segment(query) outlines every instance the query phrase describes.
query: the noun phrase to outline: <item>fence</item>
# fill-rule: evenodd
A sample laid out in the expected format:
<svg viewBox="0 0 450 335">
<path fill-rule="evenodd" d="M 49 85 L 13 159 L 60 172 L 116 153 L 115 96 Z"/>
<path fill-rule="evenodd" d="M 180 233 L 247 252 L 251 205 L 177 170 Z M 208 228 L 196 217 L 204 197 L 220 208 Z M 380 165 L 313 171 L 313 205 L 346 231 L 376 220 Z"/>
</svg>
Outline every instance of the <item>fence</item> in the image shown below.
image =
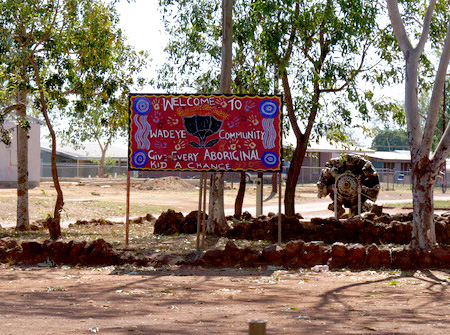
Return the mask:
<svg viewBox="0 0 450 335">
<path fill-rule="evenodd" d="M 404 185 L 411 187 L 411 171 L 399 171 L 392 169 L 376 169 L 379 176 L 380 184 L 382 190 L 394 190 L 397 186 Z M 98 176 L 99 170 L 98 164 L 57 163 L 59 177 L 72 178 L 86 178 Z M 192 178 L 198 175 L 198 172 L 170 171 L 136 171 L 133 176 L 147 178 L 154 178 L 166 176 L 177 176 L 181 178 Z M 301 170 L 297 183 L 301 185 L 315 184 L 319 179 L 322 167 L 317 167 L 303 166 Z M 115 176 L 126 175 L 127 171 L 126 162 L 122 162 L 121 166 L 104 166 L 104 175 L 109 176 Z M 445 191 L 447 187 L 447 182 L 449 178 L 450 171 L 444 174 L 440 174 L 435 185 Z M 51 177 L 51 164 L 41 164 L 41 177 Z M 240 174 L 235 172 L 225 174 L 225 179 L 229 181 L 239 182 Z M 271 178 L 265 178 L 264 182 L 270 182 Z M 264 174 L 269 176 L 269 173 Z"/>
<path fill-rule="evenodd" d="M 94 177 L 98 176 L 99 172 L 99 165 L 94 163 L 90 164 L 64 163 L 57 163 L 58 176 L 64 178 L 85 178 Z M 111 176 L 126 175 L 127 171 L 126 161 L 124 166 L 104 166 L 104 175 Z M 51 168 L 51 164 L 47 163 L 41 163 L 41 177 L 52 177 Z"/>
</svg>

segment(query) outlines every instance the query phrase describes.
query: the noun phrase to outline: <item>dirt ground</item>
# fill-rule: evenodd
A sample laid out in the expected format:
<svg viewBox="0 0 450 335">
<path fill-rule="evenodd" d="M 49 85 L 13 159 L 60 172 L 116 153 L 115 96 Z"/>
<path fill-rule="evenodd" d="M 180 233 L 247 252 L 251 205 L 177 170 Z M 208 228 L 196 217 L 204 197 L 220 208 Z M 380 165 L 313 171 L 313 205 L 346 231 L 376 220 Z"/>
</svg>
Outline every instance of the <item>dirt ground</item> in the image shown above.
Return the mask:
<svg viewBox="0 0 450 335">
<path fill-rule="evenodd" d="M 65 206 L 62 215 L 62 225 L 65 226 L 78 220 L 84 220 L 104 218 L 116 220 L 124 220 L 126 209 L 126 185 L 125 180 L 86 179 L 79 181 L 65 181 L 61 183 L 64 195 Z M 186 214 L 193 210 L 197 210 L 199 201 L 198 188 L 198 180 L 179 180 L 173 179 L 145 181 L 141 179 L 133 180 L 130 195 L 130 216 L 145 216 L 148 212 L 156 217 L 163 211 L 170 209 L 182 212 Z M 333 216 L 333 212 L 328 210 L 327 206 L 331 201 L 328 197 L 323 199 L 317 199 L 317 189 L 315 185 L 299 186 L 296 196 L 297 212 L 301 213 L 305 218 Z M 29 190 L 30 223 L 43 218 L 52 213 L 56 195 L 52 182 L 42 182 L 40 186 Z M 15 189 L 0 189 L 0 204 L 2 208 L 0 212 L 0 226 L 5 227 L 14 227 L 16 222 L 17 198 Z M 397 201 L 407 200 L 411 198 L 411 192 L 407 187 L 398 186 L 396 190 L 380 191 L 378 203 L 387 203 L 393 199 Z M 227 188 L 225 192 L 225 206 L 227 215 L 234 213 L 234 203 L 237 192 L 238 184 L 227 183 Z M 254 214 L 256 203 L 256 193 L 255 186 L 248 184 L 244 201 L 244 209 Z M 264 202 L 263 213 L 278 212 L 278 195 Z M 264 185 L 264 199 L 269 198 L 271 191 L 271 185 Z M 435 195 L 440 196 L 441 192 L 437 190 Z M 393 210 L 388 208 L 387 212 Z"/>
<path fill-rule="evenodd" d="M 198 269 L 169 266 L 163 268 L 107 267 L 98 268 L 58 267 L 25 267 L 2 264 L 0 268 L 0 334 L 11 335 L 70 334 L 248 334 L 248 319 L 267 319 L 267 334 L 450 334 L 449 272 L 433 270 L 411 272 L 391 271 L 371 271 L 351 272 L 346 270 L 317 273 L 307 269 L 284 270 L 276 267 L 247 269 Z M 63 182 L 66 204 L 65 221 L 105 217 L 123 217 L 125 210 L 125 184 L 111 181 L 93 181 L 89 183 Z M 194 184 L 193 188 L 155 189 L 140 189 L 136 183 L 131 192 L 132 215 L 156 214 L 169 207 L 186 213 L 198 207 L 198 195 Z M 30 213 L 32 221 L 43 217 L 52 210 L 55 192 L 50 183 L 43 183 L 40 187 L 30 191 Z M 333 215 L 326 209 L 329 199 L 317 200 L 314 187 L 299 188 L 297 201 L 306 215 Z M 0 224 L 4 227 L 13 226 L 15 221 L 15 190 L 0 191 Z M 380 203 L 410 199 L 410 190 L 380 192 Z M 255 194 L 253 187 L 249 187 L 244 207 L 254 208 Z M 226 207 L 232 210 L 236 188 L 225 192 Z M 264 204 L 266 209 L 277 204 L 277 197 Z M 271 190 L 269 186 L 263 196 L 267 198 Z"/>
<path fill-rule="evenodd" d="M 448 334 L 450 329 L 449 280 L 449 273 L 434 270 L 403 273 L 399 271 L 330 272 L 318 273 L 307 270 L 288 271 L 272 269 L 257 270 L 228 269 L 216 270 L 169 268 L 162 269 L 68 268 L 26 268 L 2 266 L 0 270 L 0 315 L 1 333 L 6 335 L 81 334 L 248 334 L 248 319 L 262 319 L 267 321 L 267 334 L 432 334 Z"/>
</svg>

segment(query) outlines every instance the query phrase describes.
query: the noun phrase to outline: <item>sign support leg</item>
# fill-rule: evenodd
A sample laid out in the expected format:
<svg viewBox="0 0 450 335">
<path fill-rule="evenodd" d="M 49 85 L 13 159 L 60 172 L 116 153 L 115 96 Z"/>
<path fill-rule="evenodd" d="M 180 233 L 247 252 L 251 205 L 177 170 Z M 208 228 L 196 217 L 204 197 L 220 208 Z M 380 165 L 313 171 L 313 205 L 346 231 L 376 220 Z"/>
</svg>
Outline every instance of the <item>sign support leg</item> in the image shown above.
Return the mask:
<svg viewBox="0 0 450 335">
<path fill-rule="evenodd" d="M 127 184 L 126 189 L 127 187 L 126 198 L 126 218 L 125 225 L 126 229 L 125 240 L 125 247 L 128 248 L 129 240 L 129 222 L 130 202 L 130 171 L 131 170 L 127 169 Z"/>
<path fill-rule="evenodd" d="M 281 216 L 281 206 L 282 200 L 281 198 L 282 190 L 281 186 L 282 176 L 281 172 L 279 172 L 278 177 L 278 192 L 279 196 L 278 201 L 278 244 L 281 244 L 282 238 L 282 233 L 281 228 L 282 230 L 281 221 L 282 223 Z"/>
<path fill-rule="evenodd" d="M 203 184 L 204 172 L 200 173 L 199 190 L 199 201 L 198 205 L 197 222 L 197 234 L 196 247 L 198 251 L 200 248 L 200 242 L 201 226 L 201 222 L 202 202 Z"/>
<path fill-rule="evenodd" d="M 338 216 L 338 212 L 337 195 L 337 189 L 336 185 L 333 185 L 334 195 L 334 207 L 335 217 L 336 219 L 340 218 Z"/>
<path fill-rule="evenodd" d="M 202 222 L 202 242 L 201 246 L 203 250 L 204 248 L 205 239 L 206 233 L 206 200 L 207 180 L 207 174 L 206 172 L 202 172 L 204 176 L 203 179 L 203 203 Z"/>
<path fill-rule="evenodd" d="M 259 178 L 259 175 L 258 178 L 256 180 L 256 217 L 258 217 L 263 214 L 262 213 L 262 178 Z"/>
</svg>

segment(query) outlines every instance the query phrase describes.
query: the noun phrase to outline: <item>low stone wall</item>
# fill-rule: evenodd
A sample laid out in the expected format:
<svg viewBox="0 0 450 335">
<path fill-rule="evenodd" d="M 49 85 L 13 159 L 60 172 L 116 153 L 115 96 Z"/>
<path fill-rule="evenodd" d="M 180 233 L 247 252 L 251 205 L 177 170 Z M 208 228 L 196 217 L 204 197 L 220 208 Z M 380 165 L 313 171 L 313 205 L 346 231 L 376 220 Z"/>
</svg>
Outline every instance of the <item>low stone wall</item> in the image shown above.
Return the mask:
<svg viewBox="0 0 450 335">
<path fill-rule="evenodd" d="M 0 242 L 0 263 L 23 264 L 43 266 L 70 265 L 113 265 L 134 264 L 138 266 L 150 266 L 175 265 L 213 267 L 217 268 L 234 267 L 281 266 L 287 268 L 308 268 L 313 266 L 326 264 L 332 269 L 348 268 L 357 270 L 368 269 L 404 269 L 437 268 L 450 269 L 450 246 L 437 246 L 428 251 L 412 250 L 407 247 L 389 248 L 373 244 L 366 246 L 359 244 L 346 244 L 339 242 L 328 245 L 321 241 L 306 242 L 299 240 L 288 242 L 284 248 L 277 245 L 268 246 L 261 251 L 249 248 L 240 248 L 232 241 L 228 241 L 224 249 L 215 249 L 204 252 L 195 252 L 183 257 L 159 252 L 146 255 L 135 255 L 125 251 L 116 250 L 101 238 L 91 242 L 81 241 L 60 242 L 48 240 L 42 243 L 31 241 L 25 241 L 20 244 L 16 241 L 9 238 L 2 238 Z"/>
<path fill-rule="evenodd" d="M 337 220 L 333 217 L 327 218 L 313 218 L 309 220 L 300 219 L 296 216 L 288 217 L 282 215 L 282 238 L 283 242 L 300 239 L 306 241 L 323 241 L 328 244 L 338 241 L 346 243 L 379 244 L 409 244 L 411 240 L 412 224 L 412 213 L 391 215 L 380 212 L 371 212 L 350 218 Z M 273 215 L 254 218 L 246 212 L 241 221 L 234 221 L 231 216 L 228 222 L 232 222 L 228 230 L 221 235 L 231 239 L 262 240 L 274 242 L 278 242 L 278 215 Z M 165 212 L 156 220 L 154 234 L 169 235 L 187 233 L 196 233 L 197 210 L 184 217 L 182 213 L 170 210 Z M 450 244 L 450 212 L 435 216 L 436 234 L 438 243 Z"/>
<path fill-rule="evenodd" d="M 393 216 L 386 214 L 379 216 L 372 213 L 363 216 L 358 216 L 344 220 L 338 220 L 334 218 L 313 218 L 310 220 L 303 220 L 296 217 L 282 217 L 282 238 L 284 242 L 297 239 L 308 241 L 320 240 L 329 244 L 338 241 L 349 243 L 361 243 L 365 244 L 374 243 L 384 243 L 407 244 L 410 242 L 412 227 L 412 216 L 401 214 Z M 248 221 L 235 222 L 227 233 L 226 237 L 239 239 L 258 240 L 265 240 L 276 242 L 278 237 L 278 216 L 270 218 L 262 217 Z M 444 223 L 443 228 L 448 229 Z"/>
<path fill-rule="evenodd" d="M 346 243 L 379 244 L 409 244 L 411 240 L 412 224 L 412 213 L 391 215 L 387 214 L 376 215 L 375 213 L 368 213 L 362 216 L 357 216 L 343 220 L 338 220 L 334 218 L 313 218 L 309 220 L 303 220 L 296 217 L 288 217 L 282 216 L 282 238 L 283 242 L 299 239 L 306 241 L 323 241 L 328 244 L 338 241 Z M 231 228 L 226 234 L 227 238 L 254 240 L 267 240 L 275 243 L 278 238 L 278 216 L 262 217 L 234 223 Z M 446 213 L 435 217 L 436 233 L 438 243 L 450 244 L 450 213 Z"/>
<path fill-rule="evenodd" d="M 112 265 L 135 264 L 141 266 L 179 265 L 213 267 L 251 267 L 275 265 L 290 268 L 304 268 L 326 264 L 332 269 L 344 268 L 363 269 L 397 268 L 402 269 L 433 268 L 450 268 L 450 212 L 435 217 L 436 233 L 440 245 L 426 251 L 408 249 L 411 236 L 412 214 L 389 215 L 377 212 L 342 220 L 331 218 L 322 219 L 316 218 L 308 221 L 293 217 L 282 217 L 282 239 L 287 242 L 284 248 L 274 244 L 261 251 L 249 248 L 239 248 L 231 239 L 264 240 L 276 242 L 278 234 L 278 217 L 274 215 L 253 219 L 247 212 L 244 221 L 235 221 L 224 235 L 230 239 L 224 249 L 215 249 L 204 252 L 194 252 L 185 256 L 174 255 L 146 250 L 144 254 L 138 255 L 114 248 L 101 238 L 91 242 L 81 241 L 71 241 L 67 242 L 47 240 L 42 243 L 31 241 L 18 242 L 8 237 L 0 239 L 0 263 L 41 265 L 48 266 L 65 264 L 72 265 Z M 187 216 L 170 210 L 161 215 L 155 223 L 155 234 L 196 233 L 197 211 L 192 212 Z M 405 245 L 401 247 L 387 247 L 386 244 Z M 94 224 L 113 224 L 111 223 L 95 222 Z M 141 218 L 135 223 L 142 222 L 145 218 Z M 92 224 L 89 222 L 81 222 L 78 224 Z"/>
<path fill-rule="evenodd" d="M 275 245 L 267 247 L 260 252 L 247 248 L 239 248 L 232 242 L 228 242 L 224 250 L 209 250 L 194 264 L 210 267 L 251 267 L 272 265 L 290 268 L 307 268 L 317 265 L 328 265 L 330 269 L 336 269 L 347 268 L 360 270 L 365 269 L 398 269 L 439 268 L 450 269 L 450 246 L 438 246 L 428 251 L 412 250 L 406 247 L 392 248 L 382 247 L 372 244 L 366 247 L 361 244 L 354 244 L 346 245 L 340 241 L 328 246 L 322 241 L 305 242 L 298 240 L 288 242 L 285 248 Z"/>
<path fill-rule="evenodd" d="M 188 234 L 193 234 L 197 232 L 197 227 L 198 211 L 193 211 L 189 213 L 186 217 L 180 212 L 176 212 L 170 209 L 166 212 L 163 212 L 158 218 L 155 223 L 154 232 L 155 235 L 163 235 Z M 205 217 L 207 220 L 208 215 L 205 213 Z M 200 213 L 203 214 L 203 212 Z"/>
</svg>

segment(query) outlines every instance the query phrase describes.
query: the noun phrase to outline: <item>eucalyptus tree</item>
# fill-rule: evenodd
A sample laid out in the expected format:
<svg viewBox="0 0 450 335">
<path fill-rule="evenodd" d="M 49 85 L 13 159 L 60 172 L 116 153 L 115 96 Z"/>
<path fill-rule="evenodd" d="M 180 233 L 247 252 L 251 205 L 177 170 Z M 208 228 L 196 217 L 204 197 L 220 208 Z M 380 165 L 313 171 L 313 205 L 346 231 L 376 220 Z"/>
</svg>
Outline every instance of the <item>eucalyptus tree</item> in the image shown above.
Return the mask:
<svg viewBox="0 0 450 335">
<path fill-rule="evenodd" d="M 260 18 L 260 34 L 261 48 L 270 61 L 279 68 L 288 119 L 296 138 L 296 143 L 287 177 L 286 191 L 284 200 L 286 215 L 295 215 L 295 188 L 309 141 L 315 136 L 333 137 L 341 140 L 346 137 L 342 130 L 351 125 L 353 116 L 352 110 L 359 111 L 358 117 L 364 120 L 369 120 L 371 110 L 368 105 L 372 96 L 370 91 L 363 91 L 362 83 L 373 75 L 380 77 L 385 73 L 375 73 L 375 66 L 381 61 L 370 55 L 376 53 L 375 47 L 382 33 L 379 18 L 383 9 L 377 1 L 360 0 L 352 1 L 341 0 L 335 1 L 326 0 L 309 2 L 289 0 L 283 1 L 268 0 L 252 2 L 254 14 Z"/>
<path fill-rule="evenodd" d="M 408 138 L 406 130 L 394 129 L 384 129 L 382 130 L 376 130 L 377 133 L 372 142 L 371 148 L 375 150 L 383 151 L 387 151 L 404 150 L 408 147 Z"/>
<path fill-rule="evenodd" d="M 114 61 L 112 50 L 115 50 L 117 29 L 114 28 L 117 22 L 117 18 L 111 7 L 98 0 L 40 0 L 1 0 L 0 5 L 0 46 L 2 50 L 0 55 L 2 70 L 2 95 L 26 112 L 27 101 L 32 100 L 45 120 L 52 140 L 52 175 L 57 195 L 53 214 L 47 220 L 51 239 L 57 239 L 61 234 L 60 221 L 64 203 L 63 193 L 59 183 L 56 162 L 56 135 L 51 122 L 51 112 L 66 108 L 72 99 L 76 100 L 77 111 L 82 112 L 88 104 L 102 98 L 106 101 L 117 89 L 117 83 L 103 74 L 112 72 Z M 23 182 L 19 175 L 19 184 Z M 22 118 L 27 118 L 25 112 Z M 21 212 L 26 210 L 22 207 Z"/>
<path fill-rule="evenodd" d="M 436 236 L 433 215 L 433 188 L 441 167 L 450 153 L 450 128 L 448 124 L 434 152 L 432 151 L 433 141 L 440 114 L 440 108 L 446 76 L 450 59 L 450 26 L 449 3 L 445 0 L 415 1 L 403 1 L 387 0 L 390 19 L 395 36 L 404 58 L 405 86 L 405 112 L 411 158 L 412 172 L 413 216 L 412 248 L 430 249 L 436 242 Z M 431 65 L 425 49 L 437 51 L 437 59 L 432 86 L 432 92 L 424 124 L 421 119 L 418 106 L 418 92 L 422 82 L 426 79 L 428 73 L 423 70 L 424 64 L 428 69 Z"/>
<path fill-rule="evenodd" d="M 142 86 L 148 81 L 138 75 L 149 64 L 148 51 L 137 51 L 128 44 L 118 25 L 118 16 L 113 7 L 98 6 L 96 10 L 91 9 L 90 13 L 74 33 L 73 42 L 79 54 L 84 55 L 72 64 L 67 76 L 73 80 L 72 86 L 76 95 L 72 98 L 68 107 L 61 110 L 61 114 L 65 119 L 67 126 L 58 131 L 62 141 L 71 143 L 74 147 L 82 147 L 84 141 L 94 141 L 99 145 L 101 153 L 99 164 L 99 176 L 103 178 L 103 173 L 107 149 L 115 138 L 127 135 L 128 127 L 128 93 Z"/>
<path fill-rule="evenodd" d="M 286 129 L 291 128 L 297 138 L 289 170 L 284 200 L 286 215 L 293 215 L 295 211 L 295 188 L 309 141 L 320 136 L 341 140 L 345 139 L 345 128 L 355 126 L 353 110 L 358 112 L 358 120 L 369 120 L 372 112 L 386 112 L 379 103 L 373 109 L 367 104 L 373 102 L 373 93 L 362 89 L 364 81 L 374 80 L 381 84 L 397 72 L 392 69 L 397 63 L 384 61 L 396 60 L 392 54 L 379 52 L 382 57 L 377 57 L 377 46 L 383 42 L 382 37 L 388 39 L 380 18 L 384 10 L 379 1 L 359 0 L 354 1 L 340 0 L 336 1 L 326 0 L 309 1 L 291 0 L 241 0 L 235 2 L 234 32 L 236 42 L 234 47 L 233 72 L 235 89 L 246 78 L 244 89 L 253 88 L 253 93 L 267 93 L 276 91 L 279 84 L 284 96 L 287 118 Z M 171 36 L 167 48 L 171 61 L 163 70 L 162 88 L 170 89 L 185 87 L 194 87 L 202 91 L 206 88 L 217 87 L 218 55 L 218 1 L 187 1 L 161 0 L 163 11 L 167 16 L 166 25 Z M 239 46 L 242 50 L 251 51 L 244 61 L 239 62 Z M 384 71 L 380 65 L 389 65 Z"/>
<path fill-rule="evenodd" d="M 221 71 L 222 61 L 221 57 L 222 17 L 222 8 L 220 0 L 197 0 L 188 2 L 176 0 L 159 0 L 160 5 L 169 39 L 165 49 L 168 55 L 167 60 L 160 70 L 158 78 L 158 86 L 169 92 L 196 92 L 203 93 L 224 92 L 220 88 Z M 254 31 L 256 27 L 256 18 L 250 16 L 251 9 L 249 0 L 236 0 L 233 5 L 233 39 L 232 50 L 233 54 L 231 59 L 232 71 L 231 92 L 251 94 L 267 94 L 271 92 L 273 82 L 270 78 L 274 72 L 263 58 L 259 54 L 250 41 L 254 39 Z M 236 200 L 236 213 L 241 212 L 245 183 L 241 182 L 239 191 L 239 195 Z M 224 218 L 223 209 L 218 209 L 223 213 L 219 216 Z M 224 201 L 219 199 L 219 203 Z"/>
<path fill-rule="evenodd" d="M 23 125 L 27 123 L 27 108 L 29 95 L 34 89 L 31 82 L 33 77 L 31 59 L 42 45 L 47 36 L 48 32 L 46 28 L 54 18 L 52 12 L 50 3 L 40 4 L 34 1 L 14 1 L 2 0 L 0 4 L 0 36 L 1 92 L 2 102 L 9 106 L 3 110 L 3 117 L 13 111 L 16 112 L 18 123 Z M 29 228 L 28 198 L 28 162 L 27 157 L 28 147 L 26 127 L 18 127 L 17 164 L 18 168 L 17 175 L 17 222 L 16 229 L 25 230 Z M 6 143 L 9 135 L 3 132 Z M 34 20 L 37 15 L 40 21 Z M 31 31 L 28 26 L 34 26 Z M 2 117 L 1 122 L 6 118 Z"/>
</svg>

